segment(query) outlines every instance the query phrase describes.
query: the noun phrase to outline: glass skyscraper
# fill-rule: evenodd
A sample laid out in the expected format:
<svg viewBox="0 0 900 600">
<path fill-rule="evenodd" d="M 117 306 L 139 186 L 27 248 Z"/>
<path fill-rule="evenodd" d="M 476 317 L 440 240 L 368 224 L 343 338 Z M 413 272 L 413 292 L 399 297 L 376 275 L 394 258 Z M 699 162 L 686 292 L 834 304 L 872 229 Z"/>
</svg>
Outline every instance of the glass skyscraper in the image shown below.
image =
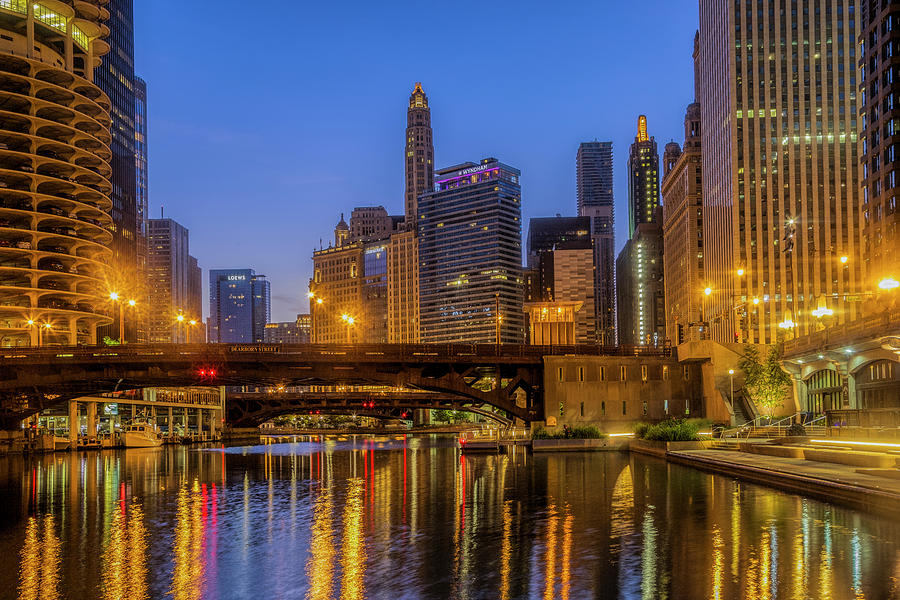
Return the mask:
<svg viewBox="0 0 900 600">
<path fill-rule="evenodd" d="M 263 343 L 265 339 L 265 325 L 270 321 L 270 286 L 264 275 L 256 275 L 253 269 L 230 269 L 226 270 L 210 270 L 210 305 L 208 325 L 208 342 L 213 343 Z"/>
<path fill-rule="evenodd" d="M 422 194 L 418 202 L 420 322 L 422 342 L 456 342 L 493 343 L 497 341 L 497 304 L 499 300 L 500 341 L 504 343 L 522 343 L 524 339 L 523 280 L 521 261 L 521 206 L 520 171 L 493 158 L 485 158 L 478 164 L 469 162 L 435 172 L 435 191 Z"/>
<path fill-rule="evenodd" d="M 590 218 L 594 250 L 595 282 L 595 297 L 598 331 L 598 340 L 603 344 L 612 344 L 615 339 L 615 252 L 613 178 L 613 153 L 612 142 L 593 141 L 580 144 L 576 158 L 577 194 L 577 208 L 579 216 Z"/>
</svg>

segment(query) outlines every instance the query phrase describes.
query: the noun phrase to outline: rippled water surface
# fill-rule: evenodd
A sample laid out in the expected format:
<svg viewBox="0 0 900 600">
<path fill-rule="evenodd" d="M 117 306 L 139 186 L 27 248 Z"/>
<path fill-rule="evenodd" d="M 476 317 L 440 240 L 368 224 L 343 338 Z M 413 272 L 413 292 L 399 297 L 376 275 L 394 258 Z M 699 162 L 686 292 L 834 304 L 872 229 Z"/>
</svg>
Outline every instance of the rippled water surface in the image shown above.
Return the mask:
<svg viewBox="0 0 900 600">
<path fill-rule="evenodd" d="M 350 599 L 373 598 L 567 599 L 606 598 L 900 598 L 900 525 L 877 517 L 639 456 L 611 452 L 532 455 L 519 450 L 506 456 L 460 455 L 451 438 L 360 438 L 228 449 L 171 448 L 0 459 L 0 557 L 0 595 L 11 598 L 291 598 Z"/>
</svg>

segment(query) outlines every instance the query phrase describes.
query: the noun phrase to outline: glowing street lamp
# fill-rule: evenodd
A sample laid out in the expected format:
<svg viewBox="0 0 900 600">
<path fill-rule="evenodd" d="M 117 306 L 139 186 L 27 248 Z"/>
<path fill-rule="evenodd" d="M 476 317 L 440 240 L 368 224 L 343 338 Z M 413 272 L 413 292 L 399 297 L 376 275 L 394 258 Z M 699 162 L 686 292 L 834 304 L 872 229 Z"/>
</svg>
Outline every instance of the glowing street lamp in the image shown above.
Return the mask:
<svg viewBox="0 0 900 600">
<path fill-rule="evenodd" d="M 849 257 L 845 255 L 844 255 L 839 258 L 841 264 L 847 264 Z"/>
<path fill-rule="evenodd" d="M 345 322 L 347 327 L 347 343 L 350 344 L 351 342 L 351 328 L 355 323 L 356 321 L 354 317 L 346 313 L 341 315 L 341 320 Z"/>
<path fill-rule="evenodd" d="M 733 410 L 734 404 L 734 388 L 733 379 L 734 371 L 733 369 L 729 369 L 730 383 L 731 389 L 730 400 Z"/>
<path fill-rule="evenodd" d="M 28 319 L 26 323 L 29 327 L 37 327 L 38 335 L 38 347 L 41 347 L 43 344 L 43 334 L 45 329 L 49 332 L 52 326 L 49 322 L 39 323 L 32 319 Z"/>
<path fill-rule="evenodd" d="M 787 330 L 792 329 L 798 325 L 789 318 L 787 318 L 778 324 L 778 327 Z"/>
<path fill-rule="evenodd" d="M 831 316 L 834 314 L 834 310 L 823 306 L 811 311 L 814 316 L 820 319 L 827 316 Z"/>
<path fill-rule="evenodd" d="M 113 291 L 109 293 L 109 298 L 111 302 L 118 303 L 119 308 L 118 312 L 119 330 L 119 343 L 124 345 L 125 341 L 124 307 L 126 303 L 122 297 L 118 292 Z M 133 308 L 137 305 L 135 299 L 131 299 L 127 301 L 129 307 Z"/>
<path fill-rule="evenodd" d="M 892 277 L 885 277 L 878 282 L 878 288 L 886 291 L 893 290 L 900 287 L 900 281 Z"/>
</svg>

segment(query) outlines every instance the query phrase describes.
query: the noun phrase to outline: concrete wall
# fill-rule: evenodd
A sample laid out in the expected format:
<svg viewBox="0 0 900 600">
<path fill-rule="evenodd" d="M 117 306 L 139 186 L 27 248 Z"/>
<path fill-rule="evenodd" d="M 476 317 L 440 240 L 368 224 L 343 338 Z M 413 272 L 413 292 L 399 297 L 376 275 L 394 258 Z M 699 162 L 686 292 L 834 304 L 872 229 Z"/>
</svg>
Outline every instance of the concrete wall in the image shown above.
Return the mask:
<svg viewBox="0 0 900 600">
<path fill-rule="evenodd" d="M 704 417 L 707 411 L 703 392 L 701 364 L 695 363 L 680 364 L 675 358 L 646 357 L 554 356 L 544 357 L 545 371 L 544 380 L 545 402 L 544 426 L 552 431 L 567 425 L 595 425 L 608 432 L 630 432 L 633 422 L 660 420 L 672 417 Z"/>
</svg>

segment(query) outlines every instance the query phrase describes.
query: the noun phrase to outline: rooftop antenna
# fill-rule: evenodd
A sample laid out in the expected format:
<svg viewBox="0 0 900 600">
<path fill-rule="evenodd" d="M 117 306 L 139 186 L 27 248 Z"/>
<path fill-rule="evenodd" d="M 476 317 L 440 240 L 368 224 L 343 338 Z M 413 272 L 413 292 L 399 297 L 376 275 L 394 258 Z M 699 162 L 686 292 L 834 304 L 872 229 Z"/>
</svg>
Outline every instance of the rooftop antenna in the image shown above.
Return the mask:
<svg viewBox="0 0 900 600">
<path fill-rule="evenodd" d="M 161 219 L 164 218 L 164 206 L 161 205 L 160 210 L 161 208 Z"/>
</svg>

